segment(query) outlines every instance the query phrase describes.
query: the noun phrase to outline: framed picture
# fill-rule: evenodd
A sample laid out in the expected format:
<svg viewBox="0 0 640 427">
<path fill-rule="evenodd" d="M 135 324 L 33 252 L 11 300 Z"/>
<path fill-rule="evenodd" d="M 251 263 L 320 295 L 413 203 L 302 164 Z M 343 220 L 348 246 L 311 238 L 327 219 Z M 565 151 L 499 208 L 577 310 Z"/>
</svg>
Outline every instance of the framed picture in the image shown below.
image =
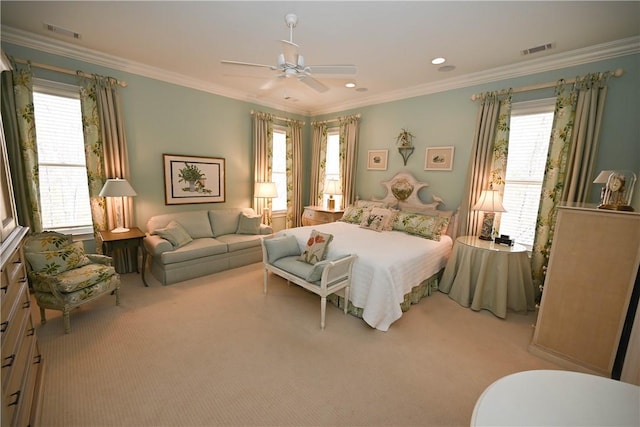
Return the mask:
<svg viewBox="0 0 640 427">
<path fill-rule="evenodd" d="M 388 150 L 368 150 L 367 170 L 387 170 Z"/>
<path fill-rule="evenodd" d="M 426 150 L 424 170 L 443 170 L 450 171 L 453 169 L 454 146 L 447 146 L 445 147 L 427 147 Z"/>
<path fill-rule="evenodd" d="M 165 205 L 204 203 L 212 203 L 225 202 L 225 159 L 217 158 L 163 154 L 165 190 Z"/>
</svg>

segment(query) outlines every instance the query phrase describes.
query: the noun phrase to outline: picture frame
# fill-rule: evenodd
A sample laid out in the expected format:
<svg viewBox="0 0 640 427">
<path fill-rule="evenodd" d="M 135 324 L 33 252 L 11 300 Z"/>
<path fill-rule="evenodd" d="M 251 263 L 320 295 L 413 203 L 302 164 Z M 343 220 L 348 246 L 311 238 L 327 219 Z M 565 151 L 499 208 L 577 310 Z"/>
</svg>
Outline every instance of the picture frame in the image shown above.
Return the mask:
<svg viewBox="0 0 640 427">
<path fill-rule="evenodd" d="M 368 150 L 367 163 L 367 170 L 387 170 L 388 156 L 388 150 L 384 149 L 379 150 Z"/>
<path fill-rule="evenodd" d="M 438 147 L 426 147 L 424 170 L 449 171 L 453 170 L 454 150 L 454 146 L 442 146 Z"/>
<path fill-rule="evenodd" d="M 165 205 L 207 203 L 220 203 L 225 202 L 226 189 L 225 176 L 225 158 L 163 154 L 165 194 Z"/>
</svg>

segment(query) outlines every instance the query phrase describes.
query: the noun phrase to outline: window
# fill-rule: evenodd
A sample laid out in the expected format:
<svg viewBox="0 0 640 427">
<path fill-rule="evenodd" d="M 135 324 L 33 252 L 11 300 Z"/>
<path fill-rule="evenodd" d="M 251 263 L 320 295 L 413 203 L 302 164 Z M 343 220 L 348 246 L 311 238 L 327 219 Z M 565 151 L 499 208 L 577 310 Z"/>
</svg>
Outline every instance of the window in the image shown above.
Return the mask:
<svg viewBox="0 0 640 427">
<path fill-rule="evenodd" d="M 340 181 L 340 164 L 339 141 L 339 131 L 337 128 L 328 131 L 327 138 L 327 144 L 325 164 L 325 187 L 328 180 L 335 180 Z M 341 205 L 342 195 L 335 195 L 333 196 L 336 201 L 335 205 L 338 209 Z M 330 195 L 323 194 L 323 206 L 327 206 L 327 201 Z"/>
<path fill-rule="evenodd" d="M 84 142 L 79 92 L 78 87 L 39 80 L 35 80 L 33 94 L 39 169 L 39 185 L 42 221 L 43 229 L 60 231 L 64 233 L 77 234 L 91 233 L 93 229 L 92 224 L 84 148 Z"/>
<path fill-rule="evenodd" d="M 277 198 L 272 199 L 272 212 L 282 211 L 286 211 L 287 207 L 287 195 L 286 158 L 286 133 L 284 129 L 280 128 L 274 128 L 272 145 L 273 149 L 272 154 L 272 180 L 276 185 L 278 194 Z"/>
<path fill-rule="evenodd" d="M 499 233 L 508 235 L 518 243 L 531 248 L 533 243 L 543 178 L 554 114 L 555 99 L 546 99 L 542 100 L 514 103 L 511 114 L 508 152 L 503 202 L 506 212 L 502 213 Z"/>
</svg>

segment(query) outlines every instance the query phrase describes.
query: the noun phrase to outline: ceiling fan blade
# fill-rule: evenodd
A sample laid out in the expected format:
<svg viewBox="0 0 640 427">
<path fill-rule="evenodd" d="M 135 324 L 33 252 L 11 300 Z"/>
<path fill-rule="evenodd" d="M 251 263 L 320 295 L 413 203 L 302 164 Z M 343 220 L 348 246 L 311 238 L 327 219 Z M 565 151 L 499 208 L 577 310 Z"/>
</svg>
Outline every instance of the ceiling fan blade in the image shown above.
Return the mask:
<svg viewBox="0 0 640 427">
<path fill-rule="evenodd" d="M 321 93 L 325 92 L 329 90 L 329 88 L 319 81 L 310 76 L 303 74 L 298 75 L 298 80 L 316 91 Z"/>
<path fill-rule="evenodd" d="M 294 65 L 297 65 L 298 59 L 298 49 L 300 47 L 296 44 L 285 40 L 281 40 L 283 53 L 286 63 Z"/>
<path fill-rule="evenodd" d="M 264 92 L 268 92 L 272 90 L 281 84 L 283 80 L 283 76 L 278 76 L 272 79 L 271 79 L 261 86 L 259 87 L 260 91 Z"/>
<path fill-rule="evenodd" d="M 325 74 L 348 75 L 353 75 L 357 73 L 357 67 L 354 65 L 311 65 L 307 67 L 311 73 L 316 74 Z"/>
<path fill-rule="evenodd" d="M 270 65 L 252 63 L 236 61 L 222 60 L 221 63 L 223 64 L 234 65 L 249 66 L 256 67 L 269 68 L 273 70 L 278 69 Z"/>
</svg>

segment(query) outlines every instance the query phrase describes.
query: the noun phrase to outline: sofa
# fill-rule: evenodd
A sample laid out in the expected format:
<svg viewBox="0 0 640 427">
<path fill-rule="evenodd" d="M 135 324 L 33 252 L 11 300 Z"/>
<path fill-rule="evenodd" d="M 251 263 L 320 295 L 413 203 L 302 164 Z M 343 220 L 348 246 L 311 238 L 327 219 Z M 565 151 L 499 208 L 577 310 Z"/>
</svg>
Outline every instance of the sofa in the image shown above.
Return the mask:
<svg viewBox="0 0 640 427">
<path fill-rule="evenodd" d="M 261 237 L 273 233 L 272 227 L 260 223 L 261 219 L 252 208 L 224 208 L 211 210 L 201 210 L 163 214 L 154 216 L 147 221 L 144 242 L 145 249 L 150 258 L 150 270 L 153 276 L 164 285 L 170 284 L 262 261 Z"/>
</svg>

